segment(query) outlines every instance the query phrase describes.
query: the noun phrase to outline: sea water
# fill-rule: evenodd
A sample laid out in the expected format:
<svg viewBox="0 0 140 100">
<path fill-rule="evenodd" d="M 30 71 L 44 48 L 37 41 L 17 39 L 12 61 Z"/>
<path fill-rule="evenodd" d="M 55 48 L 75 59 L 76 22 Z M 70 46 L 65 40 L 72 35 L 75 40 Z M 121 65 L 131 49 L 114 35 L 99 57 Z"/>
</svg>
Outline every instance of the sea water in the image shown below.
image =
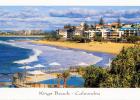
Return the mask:
<svg viewBox="0 0 140 100">
<path fill-rule="evenodd" d="M 102 67 L 106 67 L 107 66 L 105 65 L 109 63 L 109 59 L 111 59 L 116 56 L 111 54 L 95 52 L 89 52 L 81 50 L 77 50 L 65 48 L 60 48 L 52 46 L 45 45 L 39 44 L 34 44 L 30 42 L 26 41 L 20 41 L 23 40 L 29 40 L 38 39 L 38 38 L 12 37 L 0 37 L 0 77 L 0 81 L 8 80 L 7 79 L 12 73 L 24 71 L 24 69 L 20 69 L 20 67 L 28 65 L 34 68 L 32 69 L 37 69 L 33 67 L 37 65 L 39 65 L 45 66 L 46 71 L 47 70 L 52 69 L 56 71 L 66 69 L 72 66 L 78 66 L 83 64 L 88 65 L 97 65 Z"/>
</svg>

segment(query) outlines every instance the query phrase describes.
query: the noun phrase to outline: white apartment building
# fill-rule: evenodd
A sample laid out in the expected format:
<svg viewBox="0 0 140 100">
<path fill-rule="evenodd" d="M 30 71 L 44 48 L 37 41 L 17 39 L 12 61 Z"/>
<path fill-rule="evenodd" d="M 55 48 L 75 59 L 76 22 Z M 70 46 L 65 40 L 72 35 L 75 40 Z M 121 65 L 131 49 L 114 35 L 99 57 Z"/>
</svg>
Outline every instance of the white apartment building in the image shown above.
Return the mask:
<svg viewBox="0 0 140 100">
<path fill-rule="evenodd" d="M 96 30 L 89 30 L 84 32 L 84 36 L 90 39 L 91 39 L 95 36 L 96 32 Z"/>
<path fill-rule="evenodd" d="M 125 32 L 118 29 L 113 30 L 109 29 L 100 29 L 102 38 L 107 39 L 112 39 L 121 38 L 124 33 Z"/>
<path fill-rule="evenodd" d="M 107 39 L 109 33 L 110 34 L 111 34 L 111 30 L 107 29 L 100 29 L 101 34 L 102 38 Z"/>
<path fill-rule="evenodd" d="M 58 32 L 58 34 L 62 36 L 62 38 L 67 39 L 67 30 L 65 29 L 60 29 Z"/>
</svg>

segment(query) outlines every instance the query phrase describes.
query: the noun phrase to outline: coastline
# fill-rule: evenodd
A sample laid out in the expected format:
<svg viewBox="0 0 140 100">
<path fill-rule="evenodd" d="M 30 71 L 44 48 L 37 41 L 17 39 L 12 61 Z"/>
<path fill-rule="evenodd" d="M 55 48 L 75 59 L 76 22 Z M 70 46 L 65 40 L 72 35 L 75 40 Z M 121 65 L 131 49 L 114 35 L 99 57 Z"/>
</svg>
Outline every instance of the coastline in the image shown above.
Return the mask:
<svg viewBox="0 0 140 100">
<path fill-rule="evenodd" d="M 41 40 L 35 41 L 37 40 L 33 40 L 32 42 L 31 40 L 31 43 L 40 44 L 45 44 L 51 46 L 60 47 L 78 50 L 83 50 L 91 52 L 98 52 L 111 54 L 116 55 L 120 52 L 123 47 L 127 47 L 134 46 L 134 44 L 126 43 L 120 43 L 104 42 L 98 42 L 82 43 L 78 43 L 66 41 L 65 42 L 57 41 L 53 41 Z"/>
<path fill-rule="evenodd" d="M 44 37 L 44 35 L 0 35 L 0 37 Z"/>
</svg>

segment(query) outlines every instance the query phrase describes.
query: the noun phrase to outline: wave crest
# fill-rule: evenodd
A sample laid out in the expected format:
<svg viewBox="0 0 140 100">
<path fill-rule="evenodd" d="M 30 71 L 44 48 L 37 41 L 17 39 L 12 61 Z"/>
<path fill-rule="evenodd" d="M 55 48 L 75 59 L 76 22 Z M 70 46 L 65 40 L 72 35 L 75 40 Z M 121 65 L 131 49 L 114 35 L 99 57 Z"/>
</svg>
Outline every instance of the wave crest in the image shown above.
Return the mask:
<svg viewBox="0 0 140 100">
<path fill-rule="evenodd" d="M 34 55 L 31 55 L 29 58 L 21 60 L 15 61 L 14 62 L 14 63 L 21 64 L 27 64 L 33 62 L 38 61 L 38 56 L 43 52 L 37 49 L 33 49 L 34 53 Z"/>
</svg>

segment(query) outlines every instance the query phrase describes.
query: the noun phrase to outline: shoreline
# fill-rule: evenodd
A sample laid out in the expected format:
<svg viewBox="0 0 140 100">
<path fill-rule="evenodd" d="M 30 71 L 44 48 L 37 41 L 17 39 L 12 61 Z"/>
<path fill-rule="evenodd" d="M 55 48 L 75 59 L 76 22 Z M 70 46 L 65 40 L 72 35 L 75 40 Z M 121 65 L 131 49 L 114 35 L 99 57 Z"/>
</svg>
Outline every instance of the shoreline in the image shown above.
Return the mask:
<svg viewBox="0 0 140 100">
<path fill-rule="evenodd" d="M 35 43 L 33 42 L 35 41 L 30 42 L 34 44 L 38 44 L 51 47 L 55 47 L 59 49 L 73 50 L 76 51 L 83 51 L 89 53 L 94 53 L 92 52 L 99 53 L 104 53 L 112 55 L 118 55 L 114 53 L 103 52 L 97 51 L 88 50 L 76 48 L 67 47 L 54 45 L 49 44 Z"/>
<path fill-rule="evenodd" d="M 78 50 L 83 50 L 89 52 L 93 52 L 106 53 L 115 55 L 119 54 L 119 53 L 123 47 L 127 47 L 134 46 L 134 44 L 124 43 L 120 43 L 104 42 L 98 42 L 82 43 L 78 43 L 66 41 L 65 42 L 55 41 L 40 40 L 36 41 L 37 40 L 33 40 L 32 42 L 31 40 L 31 43 L 40 44 L 44 44 L 49 46 L 58 47 L 71 49 Z"/>
<path fill-rule="evenodd" d="M 0 35 L 0 37 L 44 37 L 44 35 L 26 35 L 28 36 L 24 35 L 8 35 L 10 36 L 6 35 L 8 36 L 2 35 Z"/>
</svg>

